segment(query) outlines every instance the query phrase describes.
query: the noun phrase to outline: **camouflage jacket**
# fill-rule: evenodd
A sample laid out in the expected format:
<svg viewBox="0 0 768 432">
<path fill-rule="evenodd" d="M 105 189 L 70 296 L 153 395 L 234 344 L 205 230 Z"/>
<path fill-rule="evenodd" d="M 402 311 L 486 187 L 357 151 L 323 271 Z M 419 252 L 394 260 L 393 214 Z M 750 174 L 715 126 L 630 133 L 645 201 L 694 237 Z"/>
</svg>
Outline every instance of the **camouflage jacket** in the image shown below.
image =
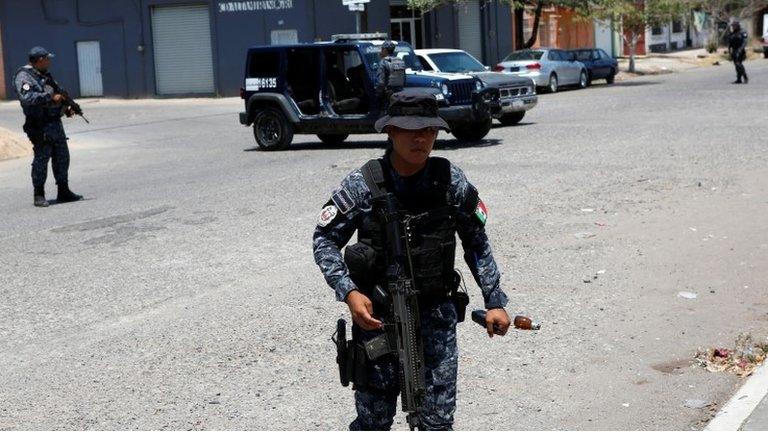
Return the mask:
<svg viewBox="0 0 768 432">
<path fill-rule="evenodd" d="M 341 251 L 366 217 L 372 217 L 371 192 L 366 183 L 360 169 L 356 169 L 346 176 L 322 210 L 313 237 L 313 248 L 315 261 L 323 274 L 327 283 L 335 291 L 337 300 L 344 301 L 348 293 L 357 288 L 351 279 Z M 500 273 L 495 262 L 484 227 L 487 211 L 481 200 L 474 214 L 461 209 L 471 193 L 476 191 L 461 169 L 451 163 L 451 182 L 448 192 L 448 204 L 457 207 L 457 231 L 464 250 L 464 258 L 482 292 L 486 308 L 497 308 L 506 306 L 507 297 L 500 287 Z M 390 168 L 396 192 L 409 185 L 407 182 Z M 422 187 L 428 187 L 425 183 Z"/>
<path fill-rule="evenodd" d="M 55 82 L 49 73 L 42 73 L 33 68 L 31 65 L 26 65 L 17 70 L 14 76 L 14 85 L 16 93 L 24 112 L 25 116 L 39 118 L 59 118 L 63 115 L 63 111 L 60 105 L 53 103 L 53 99 Z"/>
</svg>

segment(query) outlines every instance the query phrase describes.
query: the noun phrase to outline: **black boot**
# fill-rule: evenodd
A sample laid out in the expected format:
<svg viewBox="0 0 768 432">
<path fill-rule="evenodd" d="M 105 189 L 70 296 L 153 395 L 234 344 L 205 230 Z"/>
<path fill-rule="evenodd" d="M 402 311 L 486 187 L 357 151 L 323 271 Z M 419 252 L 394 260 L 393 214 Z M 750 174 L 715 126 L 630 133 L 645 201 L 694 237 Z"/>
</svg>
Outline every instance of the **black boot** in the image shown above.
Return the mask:
<svg viewBox="0 0 768 432">
<path fill-rule="evenodd" d="M 50 205 L 49 204 L 45 197 L 44 188 L 40 187 L 35 187 L 34 190 L 34 206 L 39 207 L 47 207 Z"/>
<path fill-rule="evenodd" d="M 82 196 L 74 193 L 68 188 L 68 184 L 59 184 L 58 187 L 57 203 L 62 203 L 78 201 L 82 199 Z"/>
</svg>

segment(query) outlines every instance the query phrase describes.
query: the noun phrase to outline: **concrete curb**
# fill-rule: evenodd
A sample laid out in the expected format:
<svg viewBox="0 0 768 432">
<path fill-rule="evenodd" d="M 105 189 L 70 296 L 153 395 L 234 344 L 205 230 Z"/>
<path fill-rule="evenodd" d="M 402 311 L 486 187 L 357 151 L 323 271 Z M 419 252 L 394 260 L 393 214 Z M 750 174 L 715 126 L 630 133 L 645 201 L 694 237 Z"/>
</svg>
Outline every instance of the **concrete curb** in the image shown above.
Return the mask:
<svg viewBox="0 0 768 432">
<path fill-rule="evenodd" d="M 728 430 L 733 431 L 739 430 L 768 392 L 768 359 L 758 369 L 752 376 L 751 375 L 738 391 L 716 415 L 703 430 L 707 431 L 724 431 Z"/>
</svg>

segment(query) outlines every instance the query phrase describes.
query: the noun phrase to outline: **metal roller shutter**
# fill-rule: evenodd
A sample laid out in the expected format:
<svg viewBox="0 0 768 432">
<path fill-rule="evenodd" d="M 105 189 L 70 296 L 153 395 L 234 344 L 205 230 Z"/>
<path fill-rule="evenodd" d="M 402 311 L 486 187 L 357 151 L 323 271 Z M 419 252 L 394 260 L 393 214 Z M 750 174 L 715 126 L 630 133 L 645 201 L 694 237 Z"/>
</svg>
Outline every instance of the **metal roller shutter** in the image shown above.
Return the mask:
<svg viewBox="0 0 768 432">
<path fill-rule="evenodd" d="M 208 6 L 156 7 L 152 8 L 152 24 L 156 85 L 158 94 L 165 95 L 199 93 L 214 93 L 214 83 L 209 10 Z"/>
<path fill-rule="evenodd" d="M 483 61 L 482 45 L 480 0 L 468 0 L 457 4 L 457 17 L 459 41 L 459 45 L 461 49 L 466 51 L 479 60 Z"/>
</svg>

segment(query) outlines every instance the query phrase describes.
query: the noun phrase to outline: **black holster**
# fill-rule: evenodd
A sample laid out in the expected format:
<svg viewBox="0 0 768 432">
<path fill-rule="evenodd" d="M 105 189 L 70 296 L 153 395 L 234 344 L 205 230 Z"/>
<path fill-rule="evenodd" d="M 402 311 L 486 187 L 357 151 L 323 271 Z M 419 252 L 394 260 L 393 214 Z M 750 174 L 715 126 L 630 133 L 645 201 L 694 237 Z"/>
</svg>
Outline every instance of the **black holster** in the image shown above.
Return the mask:
<svg viewBox="0 0 768 432">
<path fill-rule="evenodd" d="M 469 303 L 469 296 L 466 290 L 461 290 L 461 277 L 459 273 L 454 270 L 454 280 L 451 287 L 450 297 L 455 307 L 457 315 L 457 322 L 464 322 L 466 315 L 466 310 Z"/>
</svg>

